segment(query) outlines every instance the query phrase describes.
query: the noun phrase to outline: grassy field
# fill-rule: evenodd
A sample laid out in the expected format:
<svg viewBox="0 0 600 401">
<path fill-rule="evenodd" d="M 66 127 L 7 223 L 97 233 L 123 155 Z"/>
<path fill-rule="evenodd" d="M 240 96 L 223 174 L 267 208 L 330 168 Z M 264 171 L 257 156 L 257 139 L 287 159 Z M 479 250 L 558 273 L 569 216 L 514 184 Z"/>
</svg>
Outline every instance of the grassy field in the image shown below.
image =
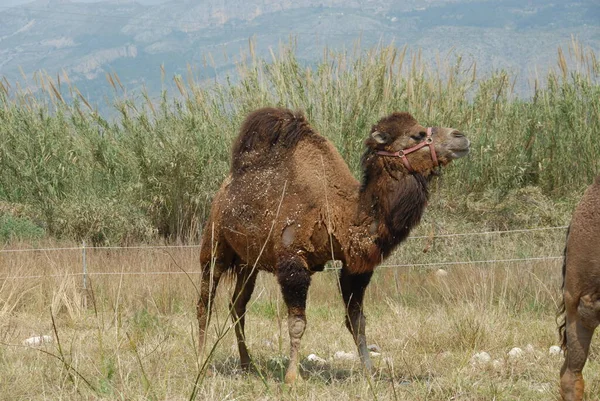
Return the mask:
<svg viewBox="0 0 600 401">
<path fill-rule="evenodd" d="M 436 274 L 438 266 L 398 267 L 380 266 L 366 295 L 368 341 L 381 347 L 381 355 L 375 358 L 377 376 L 370 380 L 363 375 L 358 361 L 334 359 L 336 351 L 355 352 L 353 341 L 343 324 L 343 306 L 337 290 L 336 271 L 327 271 L 314 275 L 307 308 L 308 326 L 301 348 L 303 381 L 293 388 L 282 384 L 289 349 L 284 305 L 273 275 L 261 274 L 247 317 L 247 335 L 256 370 L 248 375 L 241 372 L 227 303 L 233 284 L 225 282 L 220 287 L 208 341 L 215 348 L 209 363 L 211 375 L 201 374 L 196 349 L 197 328 L 195 314 L 198 248 L 189 248 L 87 249 L 88 291 L 82 290 L 82 249 L 51 251 L 0 253 L 0 271 L 7 276 L 35 276 L 3 280 L 0 289 L 0 372 L 0 399 L 23 400 L 61 399 L 182 400 L 336 400 L 340 399 L 419 400 L 535 400 L 556 398 L 561 357 L 548 354 L 549 347 L 558 343 L 555 316 L 560 297 L 560 259 L 451 265 L 443 266 L 449 275 L 442 277 Z M 544 257 L 560 256 L 564 242 L 565 228 L 551 230 L 409 239 L 386 265 Z M 595 343 L 585 371 L 590 399 L 600 393 L 599 347 Z M 38 346 L 22 346 L 23 340 L 36 335 L 52 335 L 54 342 Z M 415 235 L 428 236 L 441 217 L 431 213 Z M 484 351 L 493 359 L 487 364 L 472 363 L 473 354 Z M 523 356 L 512 359 L 506 354 L 515 346 L 524 350 Z M 305 359 L 312 352 L 327 361 L 322 364 Z M 461 225 L 462 232 L 477 231 L 476 225 Z M 450 234 L 443 230 L 435 230 L 435 236 Z"/>
<path fill-rule="evenodd" d="M 558 343 L 555 316 L 560 299 L 560 257 L 572 208 L 600 168 L 600 106 L 599 63 L 594 54 L 576 42 L 568 52 L 559 50 L 556 71 L 532 81 L 531 98 L 519 99 L 511 95 L 512 76 L 502 70 L 480 78 L 476 66 L 442 58 L 430 64 L 400 49 L 385 47 L 358 54 L 324 54 L 322 63 L 311 68 L 300 65 L 291 49 L 283 49 L 268 61 L 257 59 L 251 49 L 237 79 L 211 84 L 195 82 L 193 76 L 173 78 L 178 97 L 134 98 L 121 88 L 117 74 L 106 75 L 115 92 L 116 119 L 98 115 L 67 77 L 38 76 L 35 90 L 0 81 L 0 242 L 12 249 L 43 247 L 76 249 L 0 252 L 0 400 L 280 400 L 535 400 L 556 398 L 561 357 L 549 355 L 548 348 Z M 456 162 L 432 183 L 433 195 L 423 222 L 410 239 L 376 273 L 366 297 L 368 340 L 381 348 L 374 379 L 363 376 L 358 361 L 334 359 L 337 351 L 355 352 L 351 336 L 345 328 L 335 270 L 316 274 L 309 294 L 307 328 L 300 355 L 317 354 L 325 363 L 302 360 L 303 381 L 292 388 L 282 383 L 288 349 L 285 308 L 273 276 L 261 275 L 247 318 L 247 336 L 256 371 L 241 374 L 227 306 L 231 283 L 222 283 L 208 343 L 216 345 L 208 363 L 211 374 L 207 376 L 197 355 L 195 306 L 198 280 L 198 248 L 88 248 L 85 255 L 90 276 L 83 289 L 81 240 L 93 245 L 195 244 L 213 195 L 228 171 L 230 145 L 245 114 L 264 104 L 303 109 L 316 129 L 334 142 L 358 178 L 364 139 L 372 123 L 392 111 L 409 110 L 424 125 L 454 126 L 472 139 L 471 157 Z M 599 347 L 595 343 L 585 372 L 590 400 L 600 394 Z M 51 343 L 28 347 L 22 341 L 41 334 L 54 337 Z M 473 354 L 485 351 L 493 358 L 487 365 L 472 364 Z M 549 230 L 498 233 L 502 230 L 555 227 Z M 519 359 L 506 356 L 514 346 L 525 350 Z M 435 275 L 441 265 L 449 275 Z M 444 236 L 486 231 L 495 233 Z"/>
</svg>

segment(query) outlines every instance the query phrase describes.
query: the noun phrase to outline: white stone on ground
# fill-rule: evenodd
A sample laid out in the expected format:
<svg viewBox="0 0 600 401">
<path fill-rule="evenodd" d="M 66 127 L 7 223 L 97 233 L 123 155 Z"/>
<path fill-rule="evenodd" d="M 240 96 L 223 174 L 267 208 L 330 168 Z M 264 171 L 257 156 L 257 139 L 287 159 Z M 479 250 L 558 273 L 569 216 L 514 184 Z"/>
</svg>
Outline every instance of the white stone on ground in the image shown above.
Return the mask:
<svg viewBox="0 0 600 401">
<path fill-rule="evenodd" d="M 436 277 L 440 278 L 448 276 L 449 273 L 445 270 L 440 268 L 435 273 Z"/>
<path fill-rule="evenodd" d="M 481 352 L 474 354 L 471 359 L 471 364 L 474 365 L 481 365 L 489 363 L 491 360 L 491 356 L 486 352 Z"/>
<path fill-rule="evenodd" d="M 374 344 L 370 344 L 372 345 L 368 345 L 367 348 L 369 351 L 377 353 L 381 353 L 381 349 L 378 345 Z"/>
<path fill-rule="evenodd" d="M 521 348 L 515 347 L 508 352 L 508 356 L 510 359 L 514 359 L 519 358 L 523 356 L 524 352 Z"/>
<path fill-rule="evenodd" d="M 37 336 L 31 337 L 23 341 L 23 344 L 27 346 L 37 346 L 43 344 L 52 343 L 53 341 L 53 337 L 48 335 L 45 335 L 41 336 Z"/>
<path fill-rule="evenodd" d="M 437 353 L 437 358 L 440 359 L 445 359 L 453 355 L 452 354 L 452 353 L 448 351 L 444 351 L 438 354 Z"/>
<path fill-rule="evenodd" d="M 549 354 L 553 356 L 563 355 L 563 351 L 560 346 L 559 346 L 554 345 L 549 348 Z"/>
<path fill-rule="evenodd" d="M 552 387 L 550 383 L 542 383 L 538 384 L 532 384 L 530 388 L 537 391 L 537 392 L 544 393 L 548 393 L 551 391 Z"/>
<path fill-rule="evenodd" d="M 334 354 L 333 358 L 339 360 L 355 360 L 356 358 L 355 354 L 342 351 L 338 351 Z"/>
<path fill-rule="evenodd" d="M 315 354 L 309 354 L 306 359 L 309 361 L 318 363 L 322 364 L 326 363 L 326 360 L 320 357 Z"/>
</svg>

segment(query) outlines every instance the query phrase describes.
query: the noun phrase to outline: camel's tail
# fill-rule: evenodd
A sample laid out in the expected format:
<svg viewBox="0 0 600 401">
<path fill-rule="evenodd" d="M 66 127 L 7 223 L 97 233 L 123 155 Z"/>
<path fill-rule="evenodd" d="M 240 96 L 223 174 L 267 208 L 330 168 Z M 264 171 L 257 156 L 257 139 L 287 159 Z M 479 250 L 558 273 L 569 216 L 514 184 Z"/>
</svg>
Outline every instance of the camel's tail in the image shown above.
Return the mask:
<svg viewBox="0 0 600 401">
<path fill-rule="evenodd" d="M 279 108 L 264 108 L 255 111 L 248 115 L 241 127 L 240 132 L 233 146 L 232 153 L 232 164 L 231 171 L 234 175 L 250 167 L 272 162 L 274 158 L 272 151 L 274 148 L 285 149 L 292 149 L 303 137 L 317 135 L 312 129 L 301 112 L 293 112 L 287 109 Z"/>
<path fill-rule="evenodd" d="M 563 256 L 562 275 L 563 279 L 561 289 L 563 293 L 562 297 L 562 301 L 560 305 L 559 310 L 557 314 L 557 319 L 559 319 L 559 325 L 558 329 L 561 342 L 562 349 L 566 352 L 567 339 L 566 336 L 566 308 L 564 300 L 564 291 L 566 271 L 567 255 L 567 245 L 565 245 Z M 567 230 L 567 241 L 569 235 L 570 227 Z"/>
</svg>

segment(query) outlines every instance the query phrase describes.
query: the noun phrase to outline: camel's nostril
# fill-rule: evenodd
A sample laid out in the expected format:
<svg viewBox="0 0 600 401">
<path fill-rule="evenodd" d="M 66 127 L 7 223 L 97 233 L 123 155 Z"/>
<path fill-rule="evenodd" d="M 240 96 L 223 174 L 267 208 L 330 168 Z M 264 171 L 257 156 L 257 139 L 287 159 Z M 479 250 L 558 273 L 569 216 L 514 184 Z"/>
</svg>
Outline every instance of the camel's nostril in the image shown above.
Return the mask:
<svg viewBox="0 0 600 401">
<path fill-rule="evenodd" d="M 451 134 L 453 137 L 460 138 L 464 137 L 465 135 L 459 131 L 454 130 Z"/>
</svg>

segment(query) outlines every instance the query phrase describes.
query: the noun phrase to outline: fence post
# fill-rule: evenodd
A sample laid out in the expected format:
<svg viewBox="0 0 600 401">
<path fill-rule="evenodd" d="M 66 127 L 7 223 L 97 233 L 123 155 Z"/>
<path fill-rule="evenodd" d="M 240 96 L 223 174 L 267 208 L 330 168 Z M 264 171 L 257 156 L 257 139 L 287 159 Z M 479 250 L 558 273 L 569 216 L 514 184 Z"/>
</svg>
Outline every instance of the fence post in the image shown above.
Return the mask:
<svg viewBox="0 0 600 401">
<path fill-rule="evenodd" d="M 88 294 L 87 287 L 87 267 L 86 248 L 86 244 L 85 240 L 83 240 L 82 245 L 82 257 L 83 279 L 83 304 L 84 308 L 87 308 L 87 298 Z"/>
</svg>

